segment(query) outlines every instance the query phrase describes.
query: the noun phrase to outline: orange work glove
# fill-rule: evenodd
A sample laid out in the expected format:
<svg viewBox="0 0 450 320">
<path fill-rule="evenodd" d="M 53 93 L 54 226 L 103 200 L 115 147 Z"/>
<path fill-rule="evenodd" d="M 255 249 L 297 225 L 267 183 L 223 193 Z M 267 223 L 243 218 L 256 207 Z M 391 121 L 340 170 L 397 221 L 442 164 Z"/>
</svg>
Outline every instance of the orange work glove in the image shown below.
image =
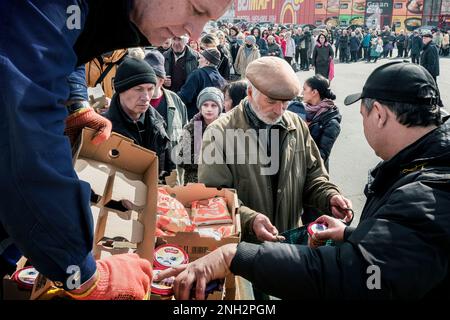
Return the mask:
<svg viewBox="0 0 450 320">
<path fill-rule="evenodd" d="M 86 127 L 98 130 L 92 141 L 96 145 L 101 143 L 105 141 L 110 137 L 112 129 L 112 125 L 110 121 L 104 117 L 96 113 L 92 107 L 86 107 L 88 108 L 83 108 L 70 115 L 66 119 L 66 124 L 65 133 L 69 138 L 72 146 L 75 143 L 83 128 Z"/>
<path fill-rule="evenodd" d="M 97 280 L 84 294 L 74 294 L 69 291 L 69 295 L 76 300 L 143 300 L 147 298 L 151 289 L 152 275 L 152 268 L 150 262 L 141 258 L 136 254 L 124 254 L 120 255 L 115 255 L 102 260 L 97 261 Z"/>
</svg>

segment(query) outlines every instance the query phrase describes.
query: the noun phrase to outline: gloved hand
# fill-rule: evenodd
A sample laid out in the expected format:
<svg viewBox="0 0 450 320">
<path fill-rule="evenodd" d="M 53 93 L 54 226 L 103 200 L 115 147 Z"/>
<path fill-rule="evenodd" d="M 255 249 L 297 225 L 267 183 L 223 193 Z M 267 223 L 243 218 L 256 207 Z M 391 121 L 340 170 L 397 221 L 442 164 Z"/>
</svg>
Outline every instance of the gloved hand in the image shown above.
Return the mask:
<svg viewBox="0 0 450 320">
<path fill-rule="evenodd" d="M 84 294 L 75 294 L 69 291 L 69 295 L 76 300 L 143 300 L 147 298 L 151 288 L 152 274 L 152 268 L 150 262 L 141 258 L 136 254 L 124 254 L 120 255 L 115 255 L 102 260 L 97 261 L 97 281 Z"/>
<path fill-rule="evenodd" d="M 110 137 L 112 129 L 112 125 L 110 121 L 102 116 L 96 113 L 93 108 L 89 107 L 87 108 L 83 108 L 70 115 L 66 119 L 66 124 L 65 133 L 70 139 L 72 146 L 76 141 L 82 130 L 85 127 L 91 128 L 97 130 L 97 132 L 92 141 L 96 145 L 101 143 L 105 141 Z"/>
</svg>

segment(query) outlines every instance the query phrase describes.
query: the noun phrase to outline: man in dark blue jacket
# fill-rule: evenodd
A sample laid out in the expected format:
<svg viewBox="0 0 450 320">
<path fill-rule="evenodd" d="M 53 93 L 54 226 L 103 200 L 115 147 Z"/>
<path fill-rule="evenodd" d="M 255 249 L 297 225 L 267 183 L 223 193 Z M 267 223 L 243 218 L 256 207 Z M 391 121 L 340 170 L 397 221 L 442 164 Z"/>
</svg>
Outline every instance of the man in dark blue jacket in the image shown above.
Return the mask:
<svg viewBox="0 0 450 320">
<path fill-rule="evenodd" d="M 353 228 L 332 217 L 322 216 L 315 222 L 327 224 L 329 229 L 312 234 L 314 244 L 310 246 L 267 242 L 261 245 L 243 242 L 224 246 L 191 264 L 177 267 L 162 273 L 155 279 L 179 274 L 175 281 L 175 296 L 182 299 L 188 297 L 193 283 L 197 283 L 197 298 L 202 298 L 202 288 L 198 284 L 225 277 L 229 273 L 245 277 L 261 290 L 277 297 L 288 299 L 448 299 L 450 295 L 449 249 L 450 245 L 450 186 L 450 119 L 441 117 L 439 92 L 431 75 L 422 67 L 411 63 L 391 62 L 376 69 L 367 80 L 362 93 L 351 95 L 344 101 L 348 105 L 362 99 L 360 110 L 363 119 L 364 133 L 369 144 L 382 161 L 371 173 L 371 180 L 366 188 L 367 200 L 358 226 Z M 327 239 L 335 240 L 337 246 L 316 246 Z M 393 92 L 400 81 L 405 85 Z"/>
<path fill-rule="evenodd" d="M 222 77 L 217 69 L 221 62 L 220 53 L 216 48 L 204 49 L 200 54 L 199 63 L 199 69 L 193 71 L 189 76 L 185 84 L 178 93 L 179 96 L 187 107 L 188 117 L 190 121 L 198 111 L 196 104 L 198 95 L 205 87 L 214 87 L 221 89 L 227 84 L 226 80 Z"/>
<path fill-rule="evenodd" d="M 0 222 L 0 234 L 10 238 L 0 239 L 0 243 L 13 242 L 40 272 L 55 282 L 57 286 L 70 290 L 76 299 L 116 299 L 124 297 L 142 299 L 148 292 L 151 279 L 151 267 L 149 262 L 132 255 L 124 257 L 115 256 L 105 261 L 95 261 L 91 253 L 93 238 L 92 216 L 90 209 L 90 186 L 78 179 L 72 166 L 71 147 L 68 139 L 63 134 L 68 110 L 64 107 L 69 97 L 68 76 L 80 65 L 105 52 L 115 49 L 149 45 L 149 39 L 155 45 L 160 45 L 168 38 L 188 34 L 194 38 L 199 36 L 206 22 L 221 16 L 231 1 L 196 1 L 202 5 L 201 13 L 196 6 L 180 7 L 177 0 L 160 1 L 154 0 L 121 0 L 112 2 L 104 0 L 47 0 L 0 1 L 0 103 L 0 108 L 4 111 L 0 123 L 3 134 L 0 138 L 0 193 L 1 197 Z M 93 111 L 82 104 L 75 104 L 67 123 L 71 135 L 94 122 L 94 128 L 102 130 L 97 124 L 104 124 L 104 118 L 95 117 Z M 104 131 L 94 141 L 98 143 L 108 137 Z M 77 274 L 69 272 L 71 266 L 78 266 Z"/>
<path fill-rule="evenodd" d="M 420 37 L 419 33 L 416 29 L 410 39 L 411 56 L 412 62 L 413 63 L 419 64 L 420 56 L 423 46 L 422 38 Z"/>
</svg>

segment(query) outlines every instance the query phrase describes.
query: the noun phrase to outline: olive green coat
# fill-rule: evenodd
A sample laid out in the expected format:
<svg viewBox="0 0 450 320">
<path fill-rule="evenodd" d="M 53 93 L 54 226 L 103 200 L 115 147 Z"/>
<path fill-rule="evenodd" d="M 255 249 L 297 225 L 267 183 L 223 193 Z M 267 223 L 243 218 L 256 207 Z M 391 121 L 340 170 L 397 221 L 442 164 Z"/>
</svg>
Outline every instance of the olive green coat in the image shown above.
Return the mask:
<svg viewBox="0 0 450 320">
<path fill-rule="evenodd" d="M 280 130 L 280 144 L 281 156 L 279 170 L 278 186 L 272 186 L 272 181 L 269 176 L 261 174 L 261 164 L 249 164 L 249 148 L 247 143 L 240 155 L 246 158 L 244 164 L 210 164 L 205 162 L 206 156 L 211 154 L 224 156 L 227 152 L 222 140 L 217 138 L 228 129 L 241 129 L 245 131 L 251 128 L 244 110 L 244 101 L 239 106 L 209 125 L 203 137 L 201 160 L 199 167 L 199 182 L 211 187 L 224 187 L 236 189 L 242 205 L 239 210 L 244 241 L 253 240 L 252 223 L 257 213 L 264 213 L 281 232 L 301 226 L 300 219 L 304 203 L 321 209 L 325 214 L 330 214 L 329 200 L 332 196 L 340 193 L 337 187 L 329 182 L 329 178 L 317 147 L 310 135 L 307 126 L 296 114 L 286 111 L 283 117 L 284 129 Z M 274 203 L 273 190 L 277 192 L 276 203 Z M 238 148 L 238 143 L 234 147 L 234 154 Z M 216 149 L 217 154 L 210 150 Z M 226 139 L 228 144 L 230 139 Z"/>
</svg>

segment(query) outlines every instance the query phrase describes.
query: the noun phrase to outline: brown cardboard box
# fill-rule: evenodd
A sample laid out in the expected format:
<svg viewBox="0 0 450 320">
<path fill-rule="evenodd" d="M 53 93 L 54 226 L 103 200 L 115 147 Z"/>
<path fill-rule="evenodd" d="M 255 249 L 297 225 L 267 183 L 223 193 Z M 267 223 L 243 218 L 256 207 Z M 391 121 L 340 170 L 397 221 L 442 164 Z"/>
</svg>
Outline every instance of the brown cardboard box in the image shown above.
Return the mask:
<svg viewBox="0 0 450 320">
<path fill-rule="evenodd" d="M 172 188 L 167 186 L 159 186 L 166 189 L 168 193 L 182 203 L 190 215 L 190 206 L 193 201 L 209 199 L 218 196 L 225 199 L 235 227 L 235 232 L 233 236 L 217 240 L 211 237 L 203 237 L 197 232 L 180 232 L 173 236 L 164 236 L 159 238 L 159 242 L 173 244 L 180 246 L 187 252 L 191 262 L 213 251 L 219 247 L 231 243 L 239 243 L 241 230 L 239 215 L 237 212 L 239 205 L 236 191 L 231 189 L 224 189 L 208 188 L 201 184 L 190 184 L 186 186 L 177 186 Z"/>
<path fill-rule="evenodd" d="M 156 211 L 157 197 L 158 165 L 156 153 L 136 145 L 131 140 L 115 133 L 105 142 L 97 146 L 90 142 L 95 133 L 93 129 L 85 128 L 82 134 L 81 142 L 74 156 L 74 166 L 78 174 L 77 169 L 82 168 L 82 178 L 90 184 L 96 194 L 102 195 L 95 207 L 101 210 L 93 209 L 94 221 L 97 215 L 97 222 L 95 228 L 94 251 L 103 249 L 96 245 L 100 239 L 106 236 L 111 238 L 121 236 L 132 242 L 137 244 L 137 253 L 142 257 L 152 262 L 155 242 Z M 131 209 L 122 207 L 122 200 L 126 200 L 132 207 Z M 113 254 L 115 250 L 105 250 Z"/>
<path fill-rule="evenodd" d="M 203 184 L 189 184 L 186 186 L 175 186 L 177 187 L 161 186 L 172 196 L 182 203 L 190 215 L 190 207 L 192 202 L 198 200 L 204 200 L 219 196 L 225 199 L 235 227 L 235 232 L 232 236 L 218 240 L 212 237 L 203 237 L 197 232 L 180 232 L 173 236 L 165 236 L 157 238 L 160 245 L 166 243 L 177 245 L 184 249 L 188 254 L 191 262 L 205 255 L 226 244 L 233 243 L 239 243 L 241 231 L 240 224 L 240 220 L 238 212 L 239 204 L 236 191 L 231 189 L 226 189 L 208 188 Z M 223 292 L 216 292 L 208 297 L 208 300 L 235 300 L 236 296 L 236 276 L 230 275 L 225 281 Z"/>
</svg>

